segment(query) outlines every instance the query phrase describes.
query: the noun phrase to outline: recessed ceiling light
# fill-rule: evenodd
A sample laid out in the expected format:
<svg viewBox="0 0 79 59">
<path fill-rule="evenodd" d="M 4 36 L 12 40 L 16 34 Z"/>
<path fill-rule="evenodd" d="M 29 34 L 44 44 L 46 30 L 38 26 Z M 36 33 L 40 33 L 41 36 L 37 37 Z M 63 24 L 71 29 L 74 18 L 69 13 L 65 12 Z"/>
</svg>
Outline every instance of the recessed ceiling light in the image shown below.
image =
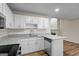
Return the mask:
<svg viewBox="0 0 79 59">
<path fill-rule="evenodd" d="M 57 8 L 56 7 L 55 12 L 59 12 L 60 10 L 61 9 Z"/>
</svg>

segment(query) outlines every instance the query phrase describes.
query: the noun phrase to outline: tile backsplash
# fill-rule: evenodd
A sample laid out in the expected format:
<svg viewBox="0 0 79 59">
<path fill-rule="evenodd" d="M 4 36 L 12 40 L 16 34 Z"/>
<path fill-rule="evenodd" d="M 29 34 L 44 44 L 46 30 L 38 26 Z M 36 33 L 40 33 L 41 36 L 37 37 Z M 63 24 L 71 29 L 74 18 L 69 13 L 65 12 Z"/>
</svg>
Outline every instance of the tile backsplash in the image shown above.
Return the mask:
<svg viewBox="0 0 79 59">
<path fill-rule="evenodd" d="M 39 34 L 45 34 L 46 32 L 46 30 L 44 29 L 12 29 L 14 30 L 10 29 L 12 30 L 7 30 L 8 32 L 8 34 L 36 34 L 34 35 Z"/>
<path fill-rule="evenodd" d="M 16 34 L 30 34 L 37 35 L 41 35 L 48 34 L 46 30 L 44 29 L 0 29 L 0 37 L 8 35 L 9 35 L 13 34 L 11 35 Z"/>
</svg>

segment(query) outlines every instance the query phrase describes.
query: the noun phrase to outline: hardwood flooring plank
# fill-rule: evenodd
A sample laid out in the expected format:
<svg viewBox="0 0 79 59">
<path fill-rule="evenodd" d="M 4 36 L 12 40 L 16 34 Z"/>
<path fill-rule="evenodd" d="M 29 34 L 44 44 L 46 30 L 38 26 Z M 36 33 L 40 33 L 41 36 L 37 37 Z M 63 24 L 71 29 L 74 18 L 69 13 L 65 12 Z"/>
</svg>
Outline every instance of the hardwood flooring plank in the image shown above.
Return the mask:
<svg viewBox="0 0 79 59">
<path fill-rule="evenodd" d="M 64 56 L 79 56 L 79 44 L 73 42 L 65 41 L 64 42 Z"/>
</svg>

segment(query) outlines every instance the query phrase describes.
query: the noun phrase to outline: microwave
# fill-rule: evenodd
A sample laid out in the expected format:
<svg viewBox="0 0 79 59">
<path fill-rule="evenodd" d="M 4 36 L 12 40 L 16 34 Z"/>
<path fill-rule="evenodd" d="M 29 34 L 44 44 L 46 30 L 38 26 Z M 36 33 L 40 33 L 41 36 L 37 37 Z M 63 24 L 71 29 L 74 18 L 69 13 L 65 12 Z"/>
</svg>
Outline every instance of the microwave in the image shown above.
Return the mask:
<svg viewBox="0 0 79 59">
<path fill-rule="evenodd" d="M 4 29 L 5 27 L 5 17 L 1 12 L 0 14 L 0 29 Z"/>
</svg>

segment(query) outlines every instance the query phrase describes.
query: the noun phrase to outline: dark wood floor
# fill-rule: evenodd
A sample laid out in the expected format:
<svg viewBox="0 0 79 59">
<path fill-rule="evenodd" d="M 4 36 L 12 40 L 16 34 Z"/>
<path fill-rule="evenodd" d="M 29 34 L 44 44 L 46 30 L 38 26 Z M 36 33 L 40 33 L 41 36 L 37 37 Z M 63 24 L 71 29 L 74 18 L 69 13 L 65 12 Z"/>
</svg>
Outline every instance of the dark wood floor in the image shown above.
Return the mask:
<svg viewBox="0 0 79 59">
<path fill-rule="evenodd" d="M 67 41 L 64 41 L 64 56 L 79 56 L 79 44 Z M 27 55 L 26 54 L 23 56 L 47 56 L 49 55 L 45 52 L 43 51 L 39 51 L 37 52 L 31 53 Z"/>
</svg>

